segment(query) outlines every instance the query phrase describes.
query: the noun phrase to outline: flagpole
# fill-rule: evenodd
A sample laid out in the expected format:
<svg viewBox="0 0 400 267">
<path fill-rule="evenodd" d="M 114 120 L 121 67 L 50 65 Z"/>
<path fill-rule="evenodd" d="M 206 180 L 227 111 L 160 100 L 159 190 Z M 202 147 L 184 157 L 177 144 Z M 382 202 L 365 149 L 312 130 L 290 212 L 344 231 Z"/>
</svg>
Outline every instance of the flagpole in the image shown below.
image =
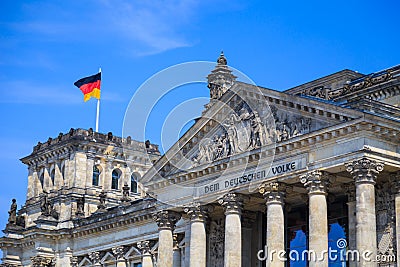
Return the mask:
<svg viewBox="0 0 400 267">
<path fill-rule="evenodd" d="M 99 122 L 99 113 L 100 103 L 100 99 L 101 98 L 97 99 L 97 103 L 96 116 L 96 122 L 95 131 L 98 132 Z M 99 68 L 99 73 L 101 73 L 101 68 Z"/>
</svg>

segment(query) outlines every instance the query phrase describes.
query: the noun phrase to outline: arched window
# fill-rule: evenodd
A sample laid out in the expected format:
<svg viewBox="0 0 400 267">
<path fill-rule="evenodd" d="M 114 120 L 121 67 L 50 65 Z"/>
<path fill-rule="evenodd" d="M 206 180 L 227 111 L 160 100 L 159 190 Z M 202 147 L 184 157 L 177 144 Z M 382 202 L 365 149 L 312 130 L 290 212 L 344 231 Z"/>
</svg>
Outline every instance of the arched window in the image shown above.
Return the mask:
<svg viewBox="0 0 400 267">
<path fill-rule="evenodd" d="M 64 164 L 61 168 L 61 174 L 63 179 L 65 179 L 65 166 Z"/>
<path fill-rule="evenodd" d="M 44 183 L 44 171 L 43 171 L 40 176 L 39 180 L 41 184 L 41 185 L 43 189 Z"/>
<path fill-rule="evenodd" d="M 55 181 L 55 169 L 53 169 L 50 174 L 51 182 L 52 180 L 52 185 L 54 185 Z"/>
<path fill-rule="evenodd" d="M 120 171 L 116 169 L 114 170 L 113 170 L 112 174 L 112 178 L 111 189 L 118 189 L 120 175 Z"/>
<path fill-rule="evenodd" d="M 93 168 L 92 184 L 94 186 L 98 186 L 99 184 L 100 171 L 98 167 L 95 164 Z"/>
<path fill-rule="evenodd" d="M 135 175 L 133 173 L 131 176 L 131 192 L 136 193 L 138 192 L 138 188 L 137 179 Z"/>
</svg>

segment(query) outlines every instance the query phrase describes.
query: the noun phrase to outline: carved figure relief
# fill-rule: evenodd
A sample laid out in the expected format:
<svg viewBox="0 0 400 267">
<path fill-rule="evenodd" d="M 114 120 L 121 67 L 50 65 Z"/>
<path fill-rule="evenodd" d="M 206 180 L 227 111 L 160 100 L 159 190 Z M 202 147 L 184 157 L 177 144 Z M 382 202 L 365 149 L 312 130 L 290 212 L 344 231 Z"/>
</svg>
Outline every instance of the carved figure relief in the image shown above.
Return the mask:
<svg viewBox="0 0 400 267">
<path fill-rule="evenodd" d="M 58 220 L 59 216 L 58 212 L 54 209 L 53 204 L 48 198 L 48 195 L 46 191 L 42 191 L 44 192 L 40 194 L 40 203 L 41 215 L 47 217 L 51 217 L 57 220 Z"/>
<path fill-rule="evenodd" d="M 255 110 L 251 110 L 249 106 L 243 102 L 237 109 L 230 113 L 221 124 L 216 132 L 213 136 L 204 138 L 198 143 L 198 153 L 192 159 L 193 165 L 195 166 L 207 163 L 243 152 L 261 147 L 276 141 L 284 141 L 297 136 L 310 132 L 311 126 L 311 118 L 308 118 L 282 110 L 279 110 L 272 105 L 271 109 L 275 122 L 275 129 L 270 125 L 274 125 L 268 119 L 268 114 L 260 114 Z"/>
<path fill-rule="evenodd" d="M 224 236 L 225 230 L 224 220 L 223 218 L 211 221 L 210 228 L 209 240 L 210 246 L 210 267 L 217 267 L 224 266 L 224 242 L 225 234 Z"/>
<path fill-rule="evenodd" d="M 271 109 L 275 119 L 276 133 L 276 141 L 284 141 L 294 137 L 302 135 L 310 132 L 311 126 L 311 118 L 306 118 L 302 116 L 286 112 L 287 111 L 278 110 L 276 107 L 272 106 Z"/>
<path fill-rule="evenodd" d="M 394 199 L 394 192 L 392 192 L 392 188 L 391 183 L 388 182 L 383 184 L 378 184 L 376 187 L 376 205 L 377 227 L 377 233 L 378 255 L 387 255 L 394 256 L 396 249 L 395 245 L 396 241 L 395 236 L 395 222 Z"/>
</svg>

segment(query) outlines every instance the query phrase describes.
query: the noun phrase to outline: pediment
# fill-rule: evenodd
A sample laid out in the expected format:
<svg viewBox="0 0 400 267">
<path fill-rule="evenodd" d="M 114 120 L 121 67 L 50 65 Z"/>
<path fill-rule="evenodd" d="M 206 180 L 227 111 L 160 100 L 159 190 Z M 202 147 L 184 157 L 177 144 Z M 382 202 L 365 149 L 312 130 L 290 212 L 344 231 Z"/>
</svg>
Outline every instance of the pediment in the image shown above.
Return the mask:
<svg viewBox="0 0 400 267">
<path fill-rule="evenodd" d="M 362 116 L 359 112 L 339 107 L 329 103 L 309 99 L 243 83 L 237 82 L 218 101 L 209 104 L 208 108 L 190 129 L 176 142 L 144 177 L 143 184 L 148 184 L 179 174 L 189 172 L 194 169 L 207 168 L 215 162 L 227 160 L 231 157 L 236 157 L 255 149 L 275 149 L 275 144 L 289 140 L 337 124 Z"/>
</svg>

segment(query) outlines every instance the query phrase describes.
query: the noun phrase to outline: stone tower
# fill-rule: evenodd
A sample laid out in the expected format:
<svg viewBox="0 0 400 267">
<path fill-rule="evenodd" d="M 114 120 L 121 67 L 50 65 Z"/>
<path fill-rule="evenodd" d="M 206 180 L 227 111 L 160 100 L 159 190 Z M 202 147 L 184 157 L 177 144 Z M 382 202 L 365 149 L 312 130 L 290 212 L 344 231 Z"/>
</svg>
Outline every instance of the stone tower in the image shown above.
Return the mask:
<svg viewBox="0 0 400 267">
<path fill-rule="evenodd" d="M 141 176 L 145 173 L 160 156 L 157 145 L 135 141 L 129 137 L 123 138 L 115 136 L 111 133 L 103 134 L 95 132 L 91 129 L 87 130 L 81 129 L 72 129 L 66 134 L 60 133 L 57 138 L 49 138 L 47 142 L 37 144 L 30 155 L 20 160 L 29 167 L 28 186 L 26 203 L 18 213 L 25 218 L 25 227 L 39 226 L 46 222 L 52 221 L 55 228 L 68 228 L 73 227 L 73 221 L 78 218 L 87 217 L 96 212 L 104 212 L 108 208 L 118 205 L 122 202 L 129 202 L 143 197 L 144 193 L 140 181 Z"/>
</svg>

